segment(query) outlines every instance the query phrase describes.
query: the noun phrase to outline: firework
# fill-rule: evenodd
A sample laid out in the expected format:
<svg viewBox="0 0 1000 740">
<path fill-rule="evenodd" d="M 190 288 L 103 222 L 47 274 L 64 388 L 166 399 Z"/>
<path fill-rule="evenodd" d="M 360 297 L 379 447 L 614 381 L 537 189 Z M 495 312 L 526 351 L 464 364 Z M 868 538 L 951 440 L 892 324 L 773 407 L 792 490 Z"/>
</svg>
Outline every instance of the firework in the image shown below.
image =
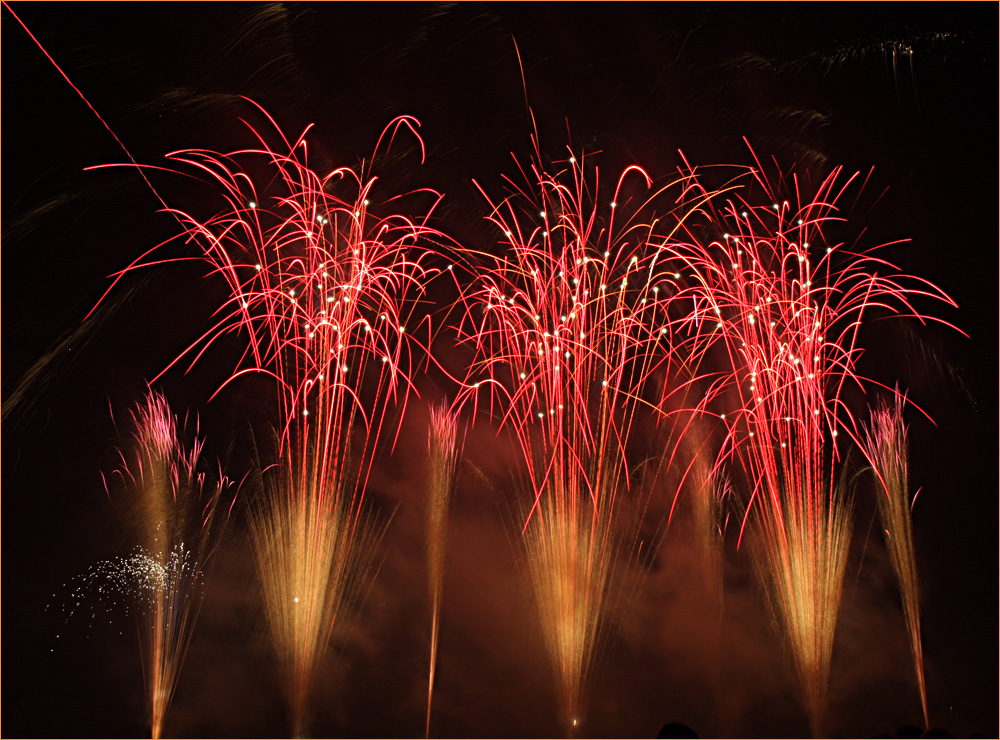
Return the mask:
<svg viewBox="0 0 1000 740">
<path fill-rule="evenodd" d="M 723 208 L 709 212 L 709 223 L 702 231 L 685 223 L 686 237 L 664 245 L 660 259 L 676 268 L 678 296 L 692 307 L 679 324 L 695 338 L 695 355 L 716 357 L 721 370 L 712 400 L 704 408 L 713 409 L 726 430 L 721 454 L 743 471 L 749 490 L 749 504 L 740 537 L 751 513 L 756 511 L 761 533 L 761 571 L 776 615 L 790 642 L 813 732 L 818 733 L 823 720 L 831 656 L 853 511 L 836 471 L 840 465 L 839 432 L 856 441 L 858 432 L 841 396 L 846 384 L 864 385 L 857 373 L 858 331 L 874 307 L 920 316 L 910 303 L 915 295 L 949 300 L 926 281 L 898 274 L 894 267 L 869 252 L 853 252 L 826 238 L 832 221 L 841 220 L 835 204 L 856 175 L 843 181 L 841 169 L 834 169 L 809 199 L 802 196 L 798 179 L 794 178 L 794 203 L 778 198 L 758 167 L 751 176 L 767 192 L 767 205 L 755 204 L 747 198 L 731 197 Z"/>
<path fill-rule="evenodd" d="M 319 474 L 305 474 L 305 483 L 286 466 L 283 480 L 272 482 L 265 488 L 268 494 L 251 515 L 251 533 L 273 645 L 278 658 L 291 709 L 295 737 L 306 737 L 314 678 L 321 667 L 331 641 L 342 634 L 352 610 L 356 608 L 369 579 L 381 533 L 370 519 L 348 509 L 350 501 L 346 496 L 312 489 Z M 316 464 L 314 456 L 307 463 Z"/>
<path fill-rule="evenodd" d="M 405 408 L 412 369 L 410 349 L 417 326 L 407 325 L 428 277 L 426 241 L 438 234 L 425 224 L 440 196 L 432 192 L 431 205 L 416 219 L 393 210 L 389 216 L 374 216 L 372 210 L 402 208 L 396 196 L 380 206 L 373 203 L 375 175 L 342 167 L 323 177 L 308 166 L 306 132 L 291 143 L 274 124 L 284 147 L 276 151 L 254 130 L 262 146 L 221 154 L 195 149 L 171 154 L 169 159 L 193 168 L 219 185 L 227 207 L 206 221 L 176 210 L 187 237 L 201 245 L 205 259 L 228 283 L 230 294 L 215 326 L 189 349 L 199 356 L 222 335 L 238 334 L 247 338 L 246 352 L 227 383 L 248 372 L 264 372 L 278 383 L 279 453 L 283 470 L 264 504 L 255 508 L 252 529 L 273 641 L 282 662 L 296 733 L 305 732 L 314 675 L 337 631 L 344 627 L 352 601 L 366 577 L 377 529 L 367 521 L 362 502 L 375 451 L 385 437 L 395 439 L 389 410 Z M 402 117 L 390 123 L 379 140 L 373 161 L 380 161 L 400 128 L 409 129 L 420 142 L 414 118 Z"/>
<path fill-rule="evenodd" d="M 431 409 L 430 427 L 428 434 L 429 471 L 428 480 L 428 499 L 426 511 L 428 578 L 428 586 L 431 605 L 431 639 L 426 728 L 426 736 L 429 737 L 430 719 L 437 658 L 440 612 L 444 576 L 448 511 L 451 499 L 459 453 L 459 444 L 457 434 L 457 416 L 442 405 Z"/>
<path fill-rule="evenodd" d="M 675 379 L 665 387 L 674 389 L 660 398 L 660 434 L 651 485 L 663 492 L 671 505 L 665 518 L 668 525 L 672 520 L 683 490 L 690 505 L 694 544 L 704 571 L 703 583 L 716 615 L 721 619 L 723 612 L 723 535 L 727 520 L 723 505 L 729 491 L 728 481 L 715 453 L 711 421 L 705 417 L 704 403 L 712 395 L 701 393 L 701 401 L 691 407 L 692 397 L 699 394 L 703 377 L 696 377 L 686 384 Z M 674 337 L 673 352 L 677 355 L 692 348 Z"/>
<path fill-rule="evenodd" d="M 649 403 L 641 396 L 647 380 L 670 356 L 655 349 L 669 344 L 657 328 L 664 320 L 646 247 L 654 227 L 637 219 L 649 202 L 631 203 L 632 177 L 648 190 L 652 180 L 636 165 L 623 170 L 611 198 L 601 199 L 597 169 L 587 174 L 585 157 L 568 156 L 557 175 L 547 173 L 536 148 L 536 160 L 513 196 L 496 204 L 481 190 L 493 209 L 489 219 L 501 232 L 502 255 L 471 254 L 479 264 L 474 284 L 462 297 L 465 311 L 459 327 L 460 338 L 474 346 L 476 354 L 460 400 L 478 404 L 481 392 L 517 441 L 526 468 L 529 496 L 522 530 L 525 553 L 548 653 L 558 681 L 562 715 L 570 730 L 577 725 L 600 636 L 600 623 L 612 597 L 613 573 L 621 549 L 636 532 L 624 533 L 616 524 L 617 498 L 632 487 L 627 459 L 637 415 Z"/>
<path fill-rule="evenodd" d="M 903 421 L 903 405 L 906 399 L 896 392 L 894 407 L 882 406 L 872 411 L 871 427 L 865 430 L 862 449 L 870 462 L 881 489 L 877 494 L 878 509 L 891 562 L 899 583 L 906 625 L 910 640 L 910 648 L 920 693 L 925 726 L 929 726 L 920 624 L 919 593 L 908 482 L 908 430 Z"/>
<path fill-rule="evenodd" d="M 723 551 L 724 518 L 723 503 L 727 494 L 728 484 L 722 471 L 715 469 L 710 452 L 701 444 L 693 450 L 689 490 L 694 524 L 695 540 L 705 572 L 705 585 L 717 615 L 721 618 L 724 610 Z M 697 436 L 690 433 L 685 437 Z"/>
<path fill-rule="evenodd" d="M 219 504 L 230 483 L 222 476 L 207 494 L 205 474 L 196 472 L 204 443 L 197 437 L 188 451 L 178 437 L 178 422 L 163 395 L 151 391 L 144 402 L 131 414 L 136 429 L 131 452 L 121 452 L 123 466 L 115 472 L 126 483 L 145 541 L 133 556 L 98 569 L 95 573 L 115 590 L 139 596 L 145 605 L 140 614 L 146 630 L 143 644 L 146 685 L 150 708 L 152 738 L 160 737 L 193 632 L 203 597 L 203 570 L 226 520 L 218 517 Z"/>
</svg>

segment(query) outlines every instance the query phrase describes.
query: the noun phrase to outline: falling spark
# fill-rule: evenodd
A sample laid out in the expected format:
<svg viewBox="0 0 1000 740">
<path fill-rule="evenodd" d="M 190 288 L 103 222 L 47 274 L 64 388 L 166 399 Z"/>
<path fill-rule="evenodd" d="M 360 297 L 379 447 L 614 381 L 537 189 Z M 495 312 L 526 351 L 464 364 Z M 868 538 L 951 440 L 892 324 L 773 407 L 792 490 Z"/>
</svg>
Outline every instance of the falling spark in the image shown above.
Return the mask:
<svg viewBox="0 0 1000 740">
<path fill-rule="evenodd" d="M 897 392 L 893 407 L 882 406 L 872 411 L 871 426 L 864 431 L 862 447 L 878 480 L 877 502 L 883 530 L 893 569 L 896 573 L 902 598 L 905 621 L 910 641 L 910 649 L 920 694 L 925 727 L 929 727 L 920 620 L 918 578 L 913 538 L 908 476 L 908 430 L 903 421 L 903 405 L 906 399 Z"/>
<path fill-rule="evenodd" d="M 430 737 L 430 722 L 437 658 L 441 604 L 444 578 L 448 512 L 454 485 L 455 475 L 460 452 L 457 429 L 457 415 L 443 405 L 432 408 L 428 438 L 429 469 L 428 484 L 428 499 L 426 511 L 427 541 L 428 584 L 431 607 L 431 639 L 426 728 L 426 737 Z"/>
</svg>

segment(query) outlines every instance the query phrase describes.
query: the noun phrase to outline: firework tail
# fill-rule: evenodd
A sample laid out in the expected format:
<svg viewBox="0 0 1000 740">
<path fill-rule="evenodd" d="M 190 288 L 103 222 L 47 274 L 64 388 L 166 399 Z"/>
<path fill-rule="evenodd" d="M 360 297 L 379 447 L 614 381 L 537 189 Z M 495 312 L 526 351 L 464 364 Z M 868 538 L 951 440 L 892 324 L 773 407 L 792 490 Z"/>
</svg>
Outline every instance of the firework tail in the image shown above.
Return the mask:
<svg viewBox="0 0 1000 740">
<path fill-rule="evenodd" d="M 428 586 L 431 609 L 431 636 L 425 736 L 429 738 L 432 704 L 436 670 L 441 606 L 444 579 L 448 513 L 453 491 L 457 464 L 460 454 L 457 425 L 457 414 L 443 405 L 432 407 L 430 413 L 430 425 L 428 433 L 428 451 L 429 461 L 426 515 Z"/>
<path fill-rule="evenodd" d="M 908 476 L 908 430 L 903 420 L 903 408 L 905 397 L 896 392 L 894 406 L 883 405 L 872 411 L 871 426 L 864 431 L 863 448 L 878 481 L 877 501 L 883 532 L 891 563 L 898 580 L 914 669 L 918 684 L 925 726 L 929 726 L 920 622 L 918 578 L 913 538 Z"/>
<path fill-rule="evenodd" d="M 723 513 L 723 503 L 727 490 L 727 483 L 721 474 L 713 474 L 710 465 L 702 457 L 696 461 L 693 480 L 699 482 L 691 485 L 691 498 L 695 538 L 704 570 L 705 586 L 718 619 L 722 619 L 724 611 L 723 535 L 724 531 Z"/>
<path fill-rule="evenodd" d="M 361 600 L 372 573 L 381 532 L 370 519 L 348 510 L 346 496 L 321 495 L 308 487 L 316 485 L 316 474 L 304 483 L 290 466 L 282 469 L 282 480 L 269 482 L 268 494 L 251 515 L 251 532 L 272 640 L 279 662 L 290 706 L 294 737 L 307 736 L 316 675 L 323 663 L 329 645 L 344 634 L 350 616 Z"/>
<path fill-rule="evenodd" d="M 525 533 L 524 546 L 547 648 L 556 668 L 562 711 L 572 729 L 582 710 L 591 659 L 607 600 L 613 561 L 606 551 L 612 540 L 610 510 L 595 510 L 580 504 L 581 491 L 553 489 L 544 499 Z M 606 494 L 600 500 L 607 501 L 611 498 Z"/>
<path fill-rule="evenodd" d="M 149 605 L 141 614 L 145 627 L 143 644 L 146 685 L 150 708 L 152 737 L 160 738 L 202 602 L 204 568 L 231 509 L 218 506 L 230 483 L 220 475 L 218 483 L 207 491 L 205 475 L 197 471 L 203 443 L 197 436 L 190 450 L 179 439 L 178 423 L 163 394 L 151 392 L 132 414 L 135 427 L 134 444 L 129 452 L 121 452 L 123 466 L 117 471 L 131 492 L 143 533 L 142 553 L 153 576 L 144 578 L 143 590 L 148 591 Z"/>
<path fill-rule="evenodd" d="M 675 413 L 666 421 L 671 432 L 661 446 L 657 475 L 658 480 L 662 475 L 661 487 L 668 480 L 675 490 L 668 520 L 674 512 L 679 492 L 684 489 L 690 505 L 694 542 L 703 571 L 703 582 L 715 615 L 721 620 L 724 609 L 723 576 L 723 534 L 725 526 L 723 505 L 728 489 L 728 482 L 712 448 L 710 421 L 699 413 Z"/>
<path fill-rule="evenodd" d="M 804 507 L 793 501 L 797 494 L 783 493 L 783 512 L 761 513 L 761 538 L 754 552 L 773 614 L 793 647 L 792 653 L 801 687 L 812 734 L 815 738 L 822 734 L 826 717 L 830 665 L 853 523 L 853 506 L 842 483 L 831 495 L 815 496 L 812 505 Z"/>
</svg>

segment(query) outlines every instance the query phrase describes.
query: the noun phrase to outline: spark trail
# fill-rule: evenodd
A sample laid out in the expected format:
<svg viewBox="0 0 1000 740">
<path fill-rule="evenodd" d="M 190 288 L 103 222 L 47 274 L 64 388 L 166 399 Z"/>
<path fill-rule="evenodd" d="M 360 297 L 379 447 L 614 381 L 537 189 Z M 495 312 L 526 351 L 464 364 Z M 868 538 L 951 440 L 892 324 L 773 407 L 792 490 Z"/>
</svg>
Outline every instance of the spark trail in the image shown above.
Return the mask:
<svg viewBox="0 0 1000 740">
<path fill-rule="evenodd" d="M 860 329 L 875 308 L 924 319 L 911 302 L 917 297 L 951 301 L 929 282 L 903 274 L 870 251 L 855 252 L 827 239 L 826 232 L 835 221 L 844 221 L 835 204 L 857 176 L 846 178 L 835 168 L 809 197 L 794 177 L 791 201 L 778 197 L 759 167 L 751 171 L 751 187 L 764 190 L 766 204 L 749 196 L 728 198 L 722 208 L 706 209 L 706 223 L 684 225 L 685 237 L 664 243 L 660 258 L 684 276 L 677 295 L 691 307 L 680 324 L 695 337 L 696 354 L 711 355 L 720 371 L 710 407 L 724 425 L 722 456 L 744 472 L 749 504 L 740 536 L 754 511 L 761 535 L 760 570 L 775 613 L 789 640 L 813 733 L 822 731 L 831 655 L 851 529 L 852 507 L 836 471 L 842 469 L 838 433 L 857 443 L 858 431 L 842 395 L 847 384 L 863 388 L 868 382 L 857 374 Z"/>
<path fill-rule="evenodd" d="M 430 427 L 428 433 L 429 472 L 428 477 L 428 499 L 426 508 L 428 585 L 431 607 L 431 638 L 426 727 L 426 737 L 430 737 L 430 723 L 437 659 L 441 603 L 444 579 L 447 531 L 447 521 L 461 445 L 458 436 L 456 413 L 443 405 L 431 409 Z"/>
<path fill-rule="evenodd" d="M 918 577 L 912 530 L 911 501 L 909 495 L 908 468 L 908 431 L 903 419 L 903 408 L 905 397 L 896 392 L 893 407 L 884 405 L 872 410 L 870 427 L 865 429 L 862 448 L 878 480 L 877 503 L 883 531 L 891 562 L 899 583 L 914 669 L 919 688 L 925 727 L 929 727 L 920 621 Z"/>
</svg>

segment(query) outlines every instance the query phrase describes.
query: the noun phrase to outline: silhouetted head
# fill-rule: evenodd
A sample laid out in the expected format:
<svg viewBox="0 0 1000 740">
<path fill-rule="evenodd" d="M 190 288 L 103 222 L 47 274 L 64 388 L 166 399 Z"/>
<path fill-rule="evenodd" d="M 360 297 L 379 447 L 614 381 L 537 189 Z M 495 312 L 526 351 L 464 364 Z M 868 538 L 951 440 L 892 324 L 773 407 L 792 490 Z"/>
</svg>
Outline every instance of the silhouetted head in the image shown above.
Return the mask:
<svg viewBox="0 0 1000 740">
<path fill-rule="evenodd" d="M 942 728 L 930 728 L 921 736 L 924 738 L 952 738 L 955 737 L 946 730 Z"/>
<path fill-rule="evenodd" d="M 671 722 L 664 725 L 659 732 L 656 738 L 700 738 L 697 733 L 685 724 L 678 722 Z"/>
</svg>

